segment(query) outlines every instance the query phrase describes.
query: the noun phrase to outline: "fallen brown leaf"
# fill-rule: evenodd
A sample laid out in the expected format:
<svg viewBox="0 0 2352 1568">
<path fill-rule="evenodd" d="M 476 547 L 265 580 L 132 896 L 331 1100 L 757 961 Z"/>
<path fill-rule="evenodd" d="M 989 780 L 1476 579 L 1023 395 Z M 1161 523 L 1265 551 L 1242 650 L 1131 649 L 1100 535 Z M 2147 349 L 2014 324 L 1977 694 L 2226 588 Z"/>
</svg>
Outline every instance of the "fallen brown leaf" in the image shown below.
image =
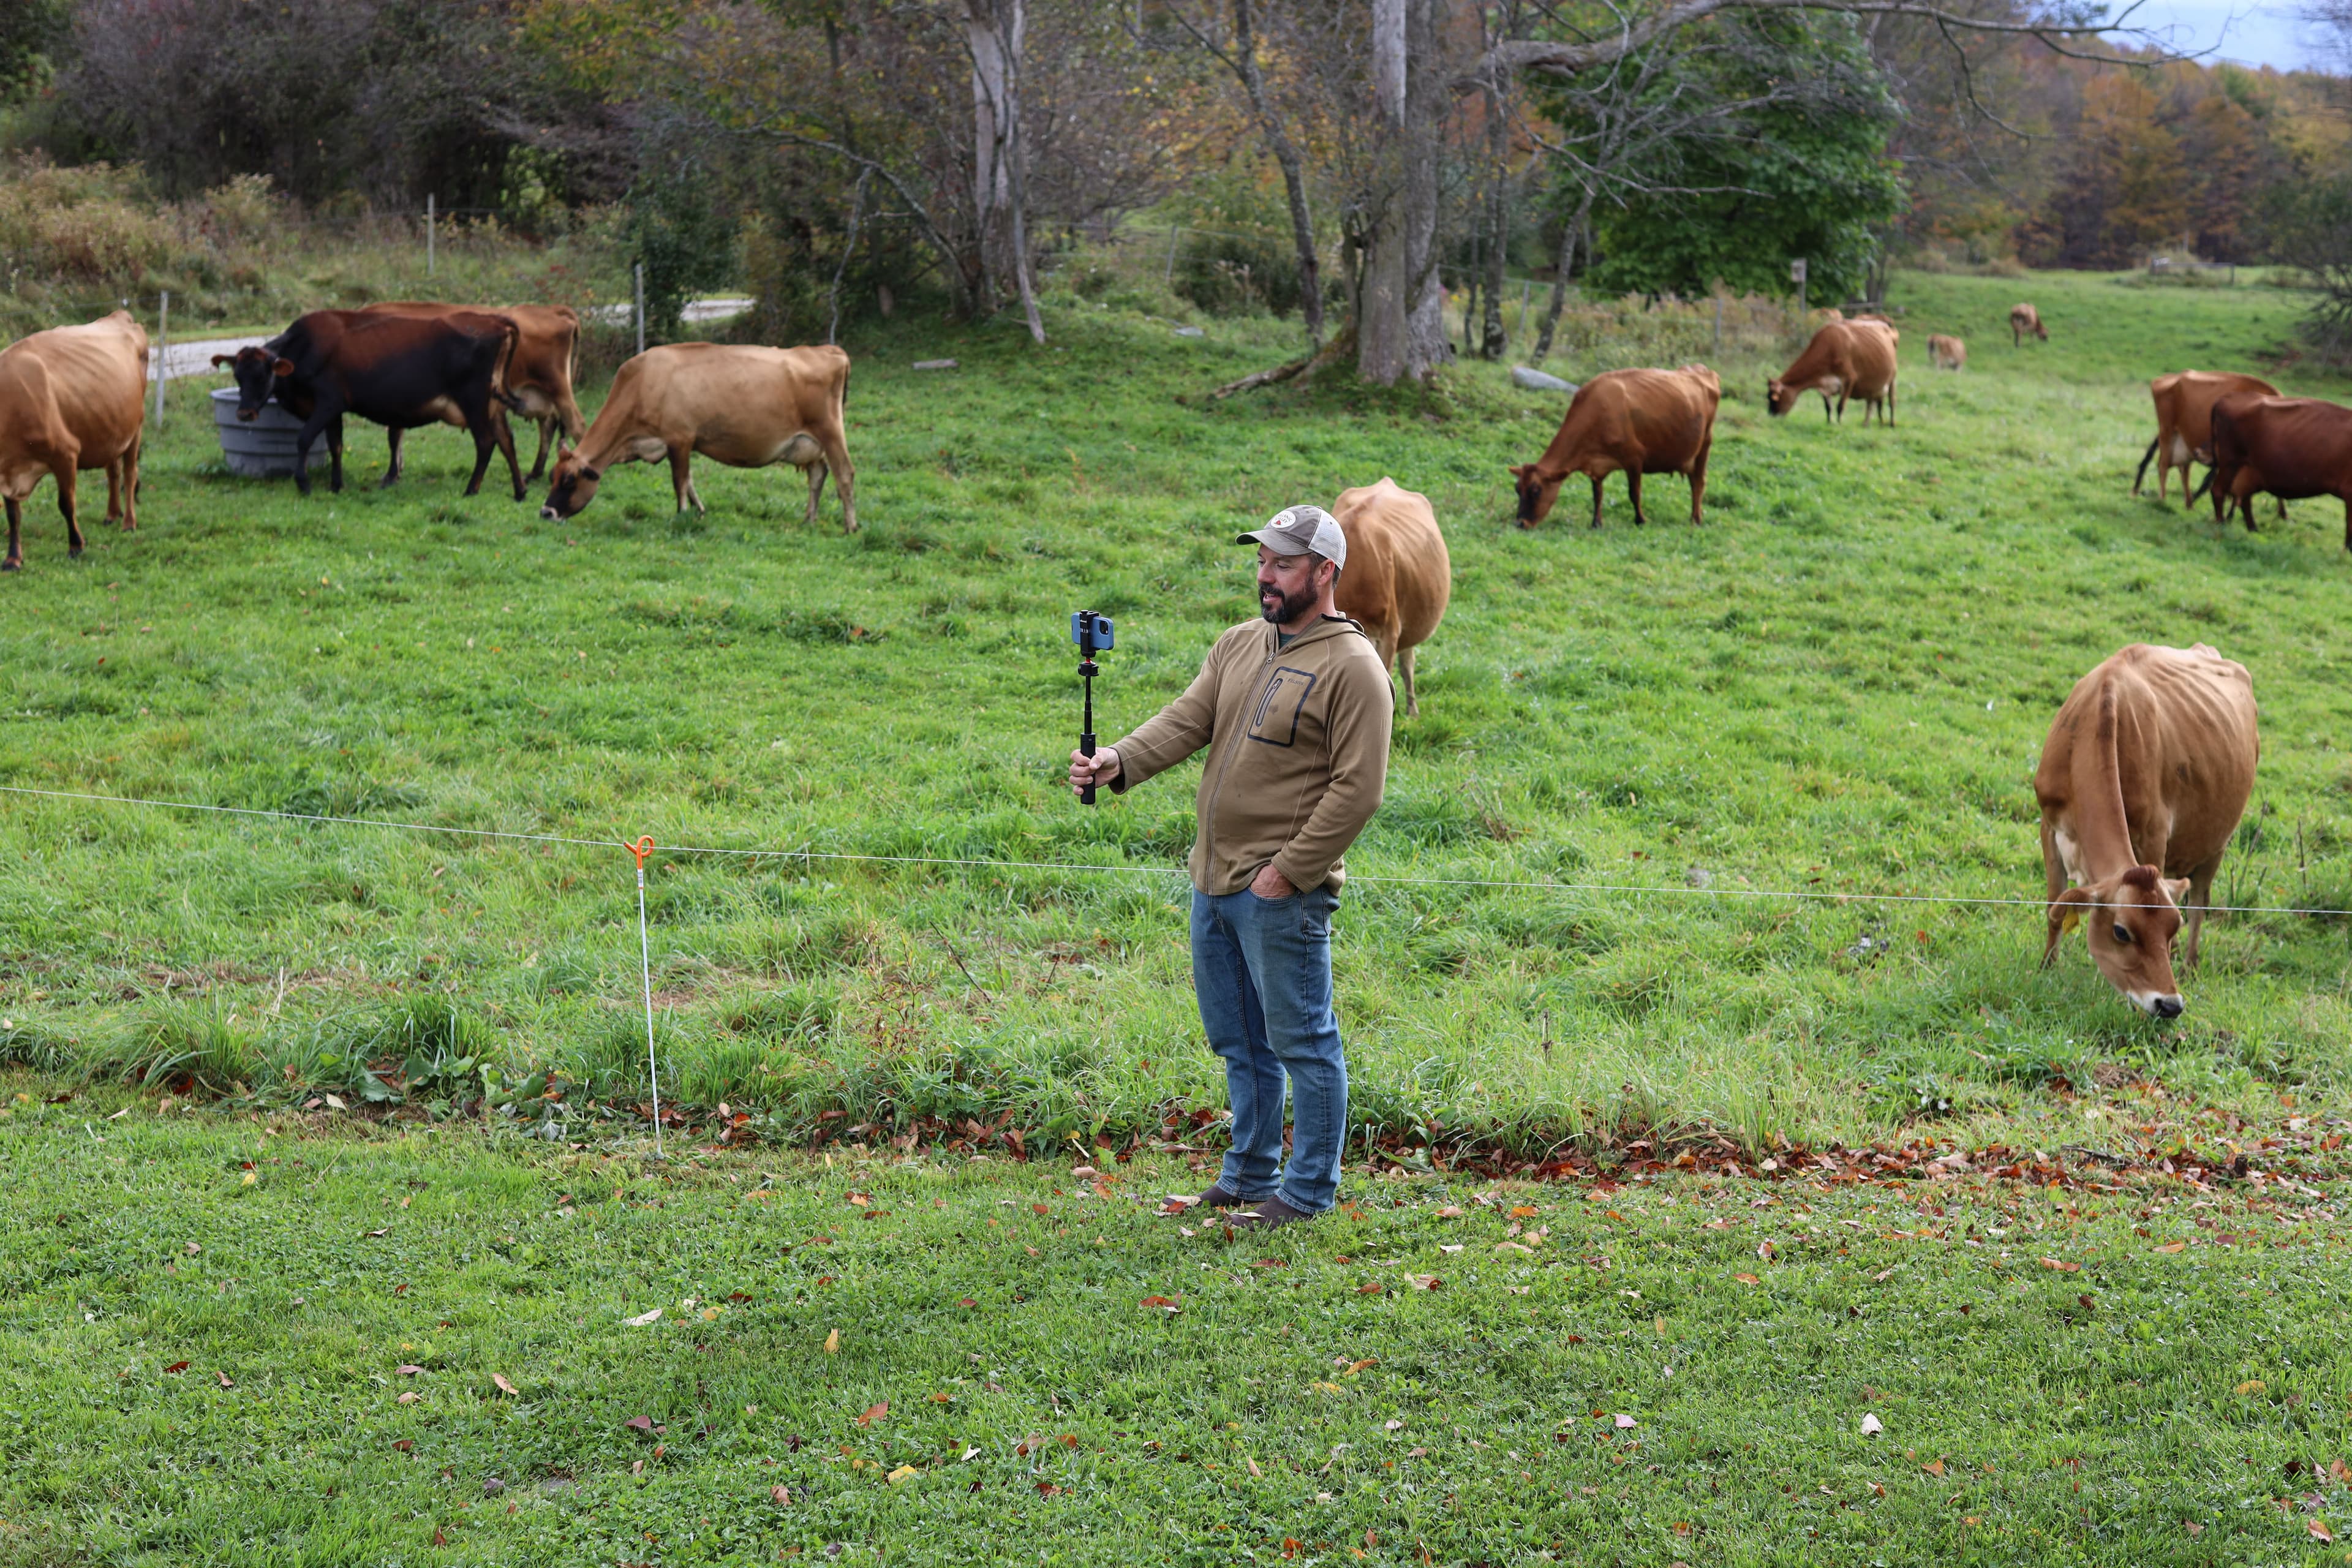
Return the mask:
<svg viewBox="0 0 2352 1568">
<path fill-rule="evenodd" d="M 2176 1241 L 2157 1247 L 2154 1250 L 2160 1254 L 2176 1254 L 2185 1250 L 2186 1242 Z"/>
<path fill-rule="evenodd" d="M 1943 1460 L 1939 1458 L 1923 1465 L 1922 1469 L 1928 1474 L 1940 1477 L 1945 1473 L 1945 1466 Z"/>
<path fill-rule="evenodd" d="M 648 1415 L 641 1415 L 628 1419 L 623 1424 L 625 1427 L 642 1432 L 651 1433 L 654 1424 L 652 1418 Z"/>
<path fill-rule="evenodd" d="M 1743 1272 L 1735 1274 L 1733 1278 L 1739 1282 L 1753 1286 L 1760 1283 L 1759 1278 L 1752 1274 Z"/>
<path fill-rule="evenodd" d="M 2081 1265 L 2045 1257 L 2039 1259 L 2042 1266 L 2053 1270 L 2071 1273 L 2081 1271 Z"/>
<path fill-rule="evenodd" d="M 499 1390 L 506 1394 L 519 1396 L 519 1392 L 514 1384 L 503 1375 L 493 1373 L 491 1381 Z"/>
<path fill-rule="evenodd" d="M 168 1364 L 163 1370 L 167 1373 L 178 1373 L 185 1372 L 191 1364 L 188 1361 L 184 1360 Z"/>
<path fill-rule="evenodd" d="M 394 1441 L 392 1446 L 396 1451 L 404 1452 L 412 1451 L 415 1440 L 404 1438 Z"/>
<path fill-rule="evenodd" d="M 772 1487 L 770 1496 L 772 1502 L 781 1505 L 788 1505 L 792 1500 L 788 1490 L 782 1483 Z"/>
<path fill-rule="evenodd" d="M 829 1331 L 824 1345 L 824 1352 L 828 1354 L 837 1353 L 840 1348 L 840 1335 L 837 1328 Z"/>
<path fill-rule="evenodd" d="M 2317 1541 L 2324 1543 L 2333 1542 L 2334 1538 L 2327 1525 L 2319 1518 L 2313 1518 L 2306 1521 L 2306 1528 L 2309 1534 Z"/>
<path fill-rule="evenodd" d="M 883 1401 L 871 1406 L 856 1418 L 856 1425 L 861 1427 L 870 1426 L 874 1423 L 887 1415 L 890 1407 L 887 1401 Z"/>
<path fill-rule="evenodd" d="M 403 1364 L 395 1367 L 395 1374 L 404 1376 L 411 1376 L 421 1374 L 425 1369 L 420 1365 L 413 1364 Z"/>
<path fill-rule="evenodd" d="M 236 1384 L 225 1371 L 216 1371 L 215 1374 L 220 1386 L 225 1389 L 234 1388 Z"/>
</svg>

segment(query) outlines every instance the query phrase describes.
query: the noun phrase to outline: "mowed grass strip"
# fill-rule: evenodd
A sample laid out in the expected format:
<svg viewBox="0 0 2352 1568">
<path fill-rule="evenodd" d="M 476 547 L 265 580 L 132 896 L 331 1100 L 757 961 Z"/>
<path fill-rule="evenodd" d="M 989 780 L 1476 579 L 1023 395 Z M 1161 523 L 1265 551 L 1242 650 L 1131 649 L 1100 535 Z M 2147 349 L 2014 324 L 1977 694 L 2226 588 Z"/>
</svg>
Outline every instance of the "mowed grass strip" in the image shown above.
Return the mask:
<svg viewBox="0 0 2352 1568">
<path fill-rule="evenodd" d="M 1088 605 L 1122 619 L 1097 694 L 1111 736 L 1181 689 L 1213 635 L 1250 607 L 1237 523 L 1387 474 L 1433 497 L 1457 570 L 1452 610 L 1424 655 L 1423 716 L 1400 723 L 1388 803 L 1351 859 L 1336 960 L 1359 1113 L 1380 1135 L 1433 1126 L 1523 1151 L 1704 1127 L 1748 1148 L 1876 1139 L 1931 1119 L 1965 1142 L 2027 1142 L 2105 1063 L 2251 1118 L 2341 1100 L 2352 931 L 2343 918 L 2273 914 L 2217 920 L 2178 1026 L 2137 1018 L 2071 942 L 2039 973 L 2041 873 L 2028 777 L 2050 715 L 2074 679 L 2126 641 L 2212 642 L 2252 668 L 2265 740 L 2257 798 L 2216 889 L 2231 903 L 2352 907 L 2343 622 L 2352 575 L 2332 502 L 2249 536 L 2126 494 L 2152 426 L 2145 378 L 2180 366 L 2247 367 L 2286 342 L 2304 297 L 2271 289 L 2165 289 L 2050 274 L 2025 279 L 1899 278 L 1906 367 L 1895 429 L 1764 415 L 1765 359 L 1729 361 L 1705 529 L 1681 523 L 1672 479 L 1640 531 L 1613 480 L 1605 528 L 1515 529 L 1505 468 L 1541 450 L 1561 405 L 1468 364 L 1427 394 L 1322 388 L 1208 403 L 1199 394 L 1280 353 L 1286 328 L 1237 321 L 1187 341 L 1137 312 L 1061 297 L 1043 351 L 1011 330 L 903 322 L 855 336 L 849 414 L 865 531 L 802 525 L 799 476 L 698 466 L 710 516 L 673 518 L 663 474 L 619 469 L 585 516 L 557 525 L 496 496 L 457 497 L 470 449 L 452 433 L 422 432 L 402 486 L 380 492 L 381 435 L 353 427 L 350 489 L 310 497 L 222 475 L 192 385 L 150 454 L 142 526 L 69 564 L 38 500 L 1 633 L 17 721 L 0 728 L 0 782 L 698 847 L 1124 865 L 1091 874 L 664 852 L 650 870 L 655 979 L 668 1080 L 681 1100 L 753 1107 L 782 1131 L 929 1115 L 1046 1133 L 1138 1132 L 1222 1095 L 1188 993 L 1181 857 L 1192 829 L 1190 772 L 1082 810 L 1055 783 L 1078 724 L 1068 610 Z M 0 893 L 5 1052 L 20 1062 L 306 1098 L 416 1054 L 446 1110 L 486 1061 L 509 1084 L 554 1068 L 586 1100 L 644 1097 L 632 866 L 619 851 L 284 826 L 13 796 Z M 1927 372 L 1924 337 L 1941 329 L 1971 340 L 1966 374 Z M 2031 295 L 2052 342 L 2002 345 L 2008 304 Z M 1836 902 L 1860 892 L 2023 900 L 2013 907 Z M 1370 876 L 1559 883 L 1544 891 Z M 1706 355 L 1663 328 L 1644 354 Z M 1632 342 L 1601 338 L 1581 378 Z"/>
<path fill-rule="evenodd" d="M 1662 1180 L 1548 1185 L 1350 1176 L 1342 1208 L 1313 1225 L 1255 1238 L 1156 1208 L 1199 1180 L 1175 1162 L 941 1161 L 860 1150 L 834 1156 L 562 1148 L 449 1129 L 380 1136 L 291 1116 L 191 1114 L 108 1092 L 50 1106 L 27 1089 L 0 1116 L 8 1333 L 0 1344 L 9 1461 L 0 1473 L 0 1562 L 163 1563 L 854 1561 L 1628 1563 L 2309 1563 L 2347 1520 L 2347 1400 L 2340 1353 L 2345 1230 L 2336 1196 L 2294 1180 L 2199 1185 L 2144 1176 L 2065 1191 L 2000 1183 Z"/>
</svg>

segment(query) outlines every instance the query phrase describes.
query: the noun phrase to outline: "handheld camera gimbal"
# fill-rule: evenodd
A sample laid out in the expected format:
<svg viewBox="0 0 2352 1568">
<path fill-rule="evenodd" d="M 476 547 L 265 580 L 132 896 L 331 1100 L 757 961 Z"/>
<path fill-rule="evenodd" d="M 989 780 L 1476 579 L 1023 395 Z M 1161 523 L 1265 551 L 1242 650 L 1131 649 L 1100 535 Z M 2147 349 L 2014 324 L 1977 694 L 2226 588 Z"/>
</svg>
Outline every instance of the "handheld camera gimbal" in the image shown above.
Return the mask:
<svg viewBox="0 0 2352 1568">
<path fill-rule="evenodd" d="M 1091 693 L 1091 680 L 1099 671 L 1094 658 L 1095 652 L 1113 648 L 1114 625 L 1112 617 L 1087 609 L 1072 613 L 1071 639 L 1080 647 L 1082 658 L 1078 670 L 1085 686 L 1085 713 L 1079 750 L 1090 761 L 1096 754 L 1097 746 Z M 1097 796 L 1094 785 L 1083 786 L 1080 795 L 1081 804 L 1093 805 Z"/>
</svg>

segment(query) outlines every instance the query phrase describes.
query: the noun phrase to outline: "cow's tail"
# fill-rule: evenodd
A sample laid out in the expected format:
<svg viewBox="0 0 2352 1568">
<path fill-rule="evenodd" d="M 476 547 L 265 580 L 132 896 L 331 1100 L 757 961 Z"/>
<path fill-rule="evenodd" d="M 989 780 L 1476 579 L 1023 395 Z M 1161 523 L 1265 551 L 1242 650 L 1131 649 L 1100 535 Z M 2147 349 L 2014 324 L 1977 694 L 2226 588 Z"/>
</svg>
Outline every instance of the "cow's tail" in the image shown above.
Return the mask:
<svg viewBox="0 0 2352 1568">
<path fill-rule="evenodd" d="M 519 344 L 520 327 L 512 319 L 501 317 L 501 345 L 492 381 L 492 394 L 511 411 L 521 412 L 524 404 L 508 390 L 508 380 L 513 355 Z"/>
<path fill-rule="evenodd" d="M 2155 457 L 2162 439 L 2161 433 L 2158 437 L 2151 440 L 2138 466 L 2132 488 L 2132 493 L 2137 496 L 2140 491 L 2146 470 Z"/>
</svg>

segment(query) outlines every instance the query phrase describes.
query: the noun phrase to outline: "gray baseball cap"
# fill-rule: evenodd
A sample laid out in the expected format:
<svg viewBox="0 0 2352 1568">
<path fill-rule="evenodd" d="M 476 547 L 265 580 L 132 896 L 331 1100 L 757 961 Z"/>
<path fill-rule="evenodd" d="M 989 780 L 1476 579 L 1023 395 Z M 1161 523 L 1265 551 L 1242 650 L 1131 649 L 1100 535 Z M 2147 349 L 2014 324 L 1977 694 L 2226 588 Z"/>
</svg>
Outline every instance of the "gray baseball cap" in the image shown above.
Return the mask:
<svg viewBox="0 0 2352 1568">
<path fill-rule="evenodd" d="M 1258 530 L 1237 536 L 1236 543 L 1262 544 L 1281 555 L 1318 554 L 1344 568 L 1347 547 L 1344 535 L 1337 521 L 1326 510 L 1308 502 L 1285 509 Z"/>
</svg>

